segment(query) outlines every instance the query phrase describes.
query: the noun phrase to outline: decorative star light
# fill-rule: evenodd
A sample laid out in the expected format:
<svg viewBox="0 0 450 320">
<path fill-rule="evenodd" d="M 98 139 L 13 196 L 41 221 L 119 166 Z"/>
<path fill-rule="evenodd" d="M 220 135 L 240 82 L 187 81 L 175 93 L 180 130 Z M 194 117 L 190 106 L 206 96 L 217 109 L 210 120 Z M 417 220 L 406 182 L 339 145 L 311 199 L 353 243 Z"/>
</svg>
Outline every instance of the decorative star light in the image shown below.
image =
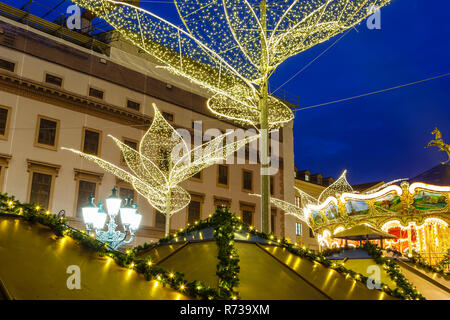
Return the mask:
<svg viewBox="0 0 450 320">
<path fill-rule="evenodd" d="M 80 155 L 84 158 L 94 162 L 106 171 L 127 182 L 155 208 L 166 216 L 166 222 L 165 231 L 167 236 L 169 232 L 170 217 L 187 206 L 191 199 L 189 193 L 178 184 L 193 176 L 205 168 L 225 160 L 235 152 L 248 143 L 258 139 L 259 135 L 255 134 L 240 140 L 229 142 L 227 138 L 231 137 L 232 131 L 223 134 L 202 145 L 196 147 L 191 150 L 181 136 L 166 120 L 160 113 L 154 103 L 154 117 L 150 127 L 141 140 L 139 146 L 139 151 L 130 147 L 114 137 L 110 136 L 120 149 L 131 173 L 101 158 L 72 149 L 62 148 Z"/>
<path fill-rule="evenodd" d="M 269 231 L 269 211 L 268 140 L 269 130 L 279 127 L 293 119 L 293 114 L 289 107 L 279 99 L 269 95 L 269 79 L 279 65 L 287 59 L 308 49 L 356 25 L 382 7 L 391 0 L 207 0 L 174 0 L 185 28 L 181 28 L 146 10 L 121 2 L 109 0 L 72 0 L 110 24 L 127 39 L 157 60 L 170 72 L 186 78 L 209 91 L 208 108 L 217 116 L 235 121 L 239 124 L 250 125 L 261 130 L 261 158 L 262 228 L 265 233 Z"/>
</svg>

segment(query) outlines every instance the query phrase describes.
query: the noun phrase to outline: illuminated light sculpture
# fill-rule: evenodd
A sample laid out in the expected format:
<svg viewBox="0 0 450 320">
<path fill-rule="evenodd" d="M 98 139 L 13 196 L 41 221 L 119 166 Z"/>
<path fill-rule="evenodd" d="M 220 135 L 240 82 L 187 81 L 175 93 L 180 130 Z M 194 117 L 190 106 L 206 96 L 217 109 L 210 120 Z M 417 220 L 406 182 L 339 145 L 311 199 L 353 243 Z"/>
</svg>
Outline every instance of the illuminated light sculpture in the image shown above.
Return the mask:
<svg viewBox="0 0 450 320">
<path fill-rule="evenodd" d="M 338 206 L 338 202 L 336 198 L 345 193 L 353 190 L 346 178 L 347 170 L 344 170 L 340 177 L 336 181 L 326 188 L 323 191 L 317 199 L 307 193 L 296 187 L 294 187 L 300 198 L 300 203 L 296 203 L 295 205 L 279 199 L 271 197 L 270 200 L 271 204 L 284 211 L 287 215 L 291 215 L 304 222 L 311 227 L 310 222 L 312 211 L 319 211 L 330 206 L 330 205 Z M 250 195 L 261 197 L 259 194 L 252 194 Z M 320 200 L 324 198 L 324 202 Z"/>
<path fill-rule="evenodd" d="M 318 203 L 320 203 L 326 200 L 327 198 L 332 197 L 336 197 L 346 192 L 353 192 L 353 189 L 348 182 L 346 178 L 347 172 L 347 170 L 344 170 L 340 177 L 323 191 L 318 198 Z"/>
<path fill-rule="evenodd" d="M 356 25 L 382 7 L 391 0 L 279 0 L 268 2 L 267 0 L 217 1 L 194 0 L 174 1 L 185 28 L 180 28 L 150 12 L 125 3 L 108 0 L 72 0 L 77 4 L 87 9 L 110 24 L 127 39 L 153 57 L 172 73 L 184 77 L 208 90 L 211 96 L 207 103 L 209 109 L 217 116 L 232 120 L 241 124 L 254 126 L 261 131 L 261 197 L 262 231 L 269 232 L 270 193 L 269 174 L 268 137 L 270 129 L 278 128 L 293 119 L 293 114 L 289 107 L 277 98 L 269 95 L 269 79 L 279 65 L 287 59 L 308 49 Z"/>
<path fill-rule="evenodd" d="M 80 155 L 84 158 L 94 162 L 106 171 L 131 184 L 138 193 L 148 200 L 149 204 L 166 216 L 165 235 L 169 235 L 170 217 L 187 206 L 190 201 L 190 194 L 185 190 L 179 184 L 206 168 L 225 160 L 235 152 L 248 143 L 258 139 L 259 135 L 255 134 L 240 140 L 224 144 L 229 136 L 232 137 L 233 130 L 221 135 L 202 145 L 196 147 L 191 150 L 182 137 L 166 120 L 160 113 L 155 104 L 153 104 L 154 116 L 151 126 L 140 141 L 139 151 L 135 150 L 114 137 L 110 136 L 121 150 L 124 159 L 131 173 L 101 158 L 72 149 L 62 148 Z M 111 202 L 115 212 L 117 208 L 117 202 Z"/>
<path fill-rule="evenodd" d="M 300 202 L 295 204 L 298 206 L 296 207 L 301 207 L 299 206 L 305 207 L 310 204 L 316 205 L 318 204 L 318 200 L 312 196 L 298 188 L 294 186 L 295 191 L 299 194 L 299 198 Z"/>
<path fill-rule="evenodd" d="M 283 200 L 272 197 L 270 197 L 270 200 L 271 204 L 278 208 L 282 210 L 287 214 L 285 215 L 291 215 L 302 221 L 303 221 L 309 225 L 309 220 L 305 217 L 304 213 L 303 208 L 285 201 Z M 262 197 L 261 196 L 260 194 L 250 194 L 249 195 L 258 197 Z"/>
<path fill-rule="evenodd" d="M 131 198 L 126 199 L 126 204 L 123 208 L 121 205 L 122 199 L 118 198 L 116 193 L 117 191 L 115 186 L 112 191 L 112 195 L 106 199 L 106 202 L 108 214 L 103 211 L 103 205 L 101 202 L 98 207 L 94 203 L 94 199 L 92 195 L 89 198 L 89 202 L 86 206 L 82 208 L 83 219 L 89 236 L 94 229 L 96 239 L 102 242 L 107 243 L 110 248 L 115 250 L 124 245 L 131 243 L 134 239 L 135 233 L 139 227 L 142 217 L 142 215 L 137 212 L 137 204 L 131 205 Z M 117 224 L 115 223 L 115 219 L 119 213 L 125 233 L 116 230 Z M 108 230 L 104 232 L 103 229 L 108 215 L 109 219 Z M 125 240 L 129 234 L 130 235 L 129 239 Z"/>
</svg>

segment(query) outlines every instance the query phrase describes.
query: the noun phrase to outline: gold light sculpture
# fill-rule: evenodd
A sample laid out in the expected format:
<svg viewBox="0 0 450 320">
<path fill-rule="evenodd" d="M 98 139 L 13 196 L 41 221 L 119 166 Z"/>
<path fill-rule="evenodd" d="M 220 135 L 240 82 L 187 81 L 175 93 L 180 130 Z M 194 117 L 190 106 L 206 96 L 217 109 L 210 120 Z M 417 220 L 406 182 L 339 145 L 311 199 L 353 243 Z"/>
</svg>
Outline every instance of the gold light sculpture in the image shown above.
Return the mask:
<svg viewBox="0 0 450 320">
<path fill-rule="evenodd" d="M 344 193 L 349 193 L 353 192 L 353 189 L 346 179 L 347 170 L 344 170 L 340 177 L 334 182 L 326 188 L 323 191 L 320 195 L 318 199 L 317 199 L 319 204 L 320 203 L 324 202 L 327 198 L 332 197 L 337 197 Z"/>
<path fill-rule="evenodd" d="M 303 206 L 298 206 L 296 203 L 295 205 L 280 199 L 272 197 L 270 197 L 270 200 L 271 204 L 278 208 L 282 210 L 287 214 L 285 215 L 291 215 L 300 220 L 304 222 L 309 226 L 310 225 L 309 220 L 305 218 L 303 210 Z M 259 194 L 249 194 L 252 196 L 261 197 L 261 195 Z"/>
<path fill-rule="evenodd" d="M 301 204 L 301 206 L 304 207 L 310 204 L 315 205 L 319 204 L 318 203 L 318 200 L 312 196 L 298 188 L 294 186 L 295 191 L 299 194 L 300 202 L 299 204 L 296 204 L 299 208 Z"/>
<path fill-rule="evenodd" d="M 314 207 L 321 205 L 324 201 L 328 204 L 330 197 L 338 197 L 345 193 L 353 192 L 353 189 L 348 182 L 346 178 L 347 170 L 344 170 L 340 177 L 336 181 L 326 188 L 323 191 L 317 199 L 307 193 L 296 187 L 294 188 L 300 199 L 300 202 L 294 205 L 283 200 L 272 197 L 270 199 L 271 204 L 280 209 L 284 211 L 286 214 L 291 215 L 302 221 L 306 222 L 310 227 L 310 223 L 309 214 L 304 209 L 311 206 Z M 257 194 L 250 194 L 254 196 L 261 197 L 261 195 Z"/>
<path fill-rule="evenodd" d="M 293 113 L 283 102 L 269 95 L 269 79 L 281 63 L 290 57 L 302 52 L 356 25 L 375 11 L 390 2 L 390 0 L 194 0 L 174 0 L 185 28 L 180 28 L 150 12 L 125 3 L 108 0 L 73 0 L 110 24 L 134 44 L 158 60 L 167 70 L 184 77 L 210 91 L 211 97 L 208 101 L 208 108 L 217 116 L 229 119 L 241 124 L 251 125 L 261 130 L 261 184 L 262 230 L 267 233 L 270 229 L 269 222 L 270 200 L 269 183 L 268 130 L 279 127 L 293 119 Z"/>
<path fill-rule="evenodd" d="M 62 148 L 80 155 L 84 158 L 94 162 L 106 171 L 131 184 L 136 191 L 145 198 L 155 209 L 164 214 L 166 218 L 165 231 L 166 237 L 169 233 L 170 217 L 187 206 L 191 199 L 189 193 L 178 185 L 207 167 L 225 160 L 246 144 L 257 139 L 260 135 L 249 136 L 241 140 L 229 142 L 228 136 L 232 137 L 232 131 L 223 134 L 200 146 L 190 149 L 182 137 L 166 120 L 160 113 L 154 103 L 154 116 L 151 126 L 140 141 L 139 150 L 135 150 L 114 137 L 110 136 L 121 150 L 123 157 L 131 173 L 107 161 L 93 155 L 90 155 L 74 149 Z"/>
</svg>

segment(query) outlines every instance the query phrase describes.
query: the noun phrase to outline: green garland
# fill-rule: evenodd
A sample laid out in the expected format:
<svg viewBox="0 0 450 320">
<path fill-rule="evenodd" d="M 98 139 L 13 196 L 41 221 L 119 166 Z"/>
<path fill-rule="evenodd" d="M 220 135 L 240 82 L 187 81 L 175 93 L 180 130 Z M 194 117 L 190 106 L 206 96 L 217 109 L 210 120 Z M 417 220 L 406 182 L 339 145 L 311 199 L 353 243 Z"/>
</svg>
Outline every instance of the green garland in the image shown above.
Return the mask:
<svg viewBox="0 0 450 320">
<path fill-rule="evenodd" d="M 127 250 L 126 254 L 108 249 L 107 245 L 89 236 L 85 232 L 73 229 L 66 225 L 66 218 L 60 218 L 34 204 L 23 204 L 6 194 L 0 194 L 0 211 L 2 215 L 15 215 L 33 223 L 37 222 L 47 226 L 58 236 L 69 236 L 76 240 L 83 246 L 100 254 L 114 259 L 119 266 L 132 269 L 139 273 L 143 274 L 147 281 L 157 280 L 164 286 L 168 285 L 172 288 L 189 296 L 204 299 L 239 299 L 239 294 L 234 288 L 239 285 L 239 258 L 234 243 L 234 232 L 239 231 L 245 231 L 266 240 L 271 244 L 284 248 L 294 255 L 314 261 L 365 284 L 368 278 L 328 259 L 325 255 L 337 250 L 329 250 L 323 253 L 317 253 L 304 247 L 301 248 L 291 243 L 284 238 L 278 238 L 274 235 L 261 232 L 244 223 L 227 209 L 219 209 L 207 219 L 199 221 L 194 225 L 170 234 L 156 242 L 143 244 L 132 249 Z M 137 253 L 162 245 L 191 233 L 211 226 L 214 230 L 214 236 L 219 250 L 218 257 L 217 274 L 219 278 L 219 286 L 218 290 L 209 287 L 200 281 L 186 281 L 183 274 L 179 272 L 170 273 L 164 269 L 153 264 L 148 260 L 136 257 Z M 391 278 L 398 286 L 393 290 L 383 283 L 381 290 L 392 296 L 405 299 L 425 299 L 412 286 L 400 271 L 396 263 L 385 258 L 378 247 L 367 242 L 364 247 L 377 263 L 383 266 Z"/>
<path fill-rule="evenodd" d="M 160 239 L 156 242 L 150 243 L 145 243 L 134 248 L 132 253 L 136 254 L 170 242 L 186 235 L 192 232 L 201 230 L 210 227 L 214 229 L 214 236 L 218 249 L 218 261 L 216 274 L 219 278 L 219 287 L 216 297 L 220 299 L 233 299 L 235 300 L 239 298 L 239 293 L 233 289 L 239 284 L 238 274 L 240 270 L 239 263 L 239 259 L 236 248 L 234 246 L 234 226 L 238 220 L 235 215 L 230 212 L 226 207 L 221 209 L 217 209 L 215 213 L 205 220 L 198 221 L 194 225 L 170 234 L 166 237 Z"/>
<path fill-rule="evenodd" d="M 443 275 L 449 276 L 450 272 L 445 271 L 446 266 L 450 264 L 450 248 L 447 252 L 446 255 L 440 262 L 437 266 L 433 266 L 428 263 L 417 251 L 413 251 L 412 256 L 407 255 L 403 254 L 396 249 L 388 248 L 387 251 L 392 252 L 403 257 L 407 259 L 412 263 L 419 267 L 431 272 L 437 273 Z"/>
<path fill-rule="evenodd" d="M 397 287 L 393 290 L 389 288 L 386 288 L 386 292 L 396 297 L 405 297 L 409 299 L 423 300 L 425 299 L 412 285 L 402 273 L 399 266 L 394 260 L 390 260 L 386 258 L 383 254 L 381 249 L 377 246 L 367 241 L 364 247 L 370 256 L 375 260 L 377 264 L 382 265 L 392 280 L 396 283 Z"/>
<path fill-rule="evenodd" d="M 444 271 L 446 267 L 450 265 L 450 249 L 448 249 L 445 257 L 442 259 L 437 268 L 439 273 L 441 273 L 445 272 L 444 274 L 446 275 L 450 275 L 450 272 L 447 272 Z"/>
<path fill-rule="evenodd" d="M 440 274 L 445 275 L 450 275 L 450 272 L 445 272 L 445 268 L 450 262 L 449 255 L 450 257 L 450 251 L 449 249 L 446 255 L 440 262 L 437 266 L 433 266 L 428 263 L 420 254 L 413 250 L 412 257 L 408 257 L 412 263 L 429 271 Z"/>
<path fill-rule="evenodd" d="M 50 228 L 55 235 L 59 237 L 68 236 L 79 242 L 82 246 L 88 249 L 99 253 L 100 256 L 106 256 L 112 259 L 121 267 L 132 269 L 139 273 L 143 274 L 147 281 L 156 280 L 160 282 L 164 288 L 167 285 L 179 292 L 195 298 L 208 299 L 217 299 L 220 297 L 217 290 L 209 287 L 200 281 L 186 281 L 183 274 L 178 272 L 171 273 L 164 269 L 155 265 L 151 264 L 148 260 L 136 258 L 133 250 L 127 250 L 126 254 L 108 249 L 107 244 L 101 242 L 89 236 L 84 232 L 68 227 L 66 219 L 50 213 L 39 206 L 35 204 L 21 203 L 14 198 L 4 194 L 0 194 L 0 215 L 16 217 L 32 223 L 39 223 Z"/>
<path fill-rule="evenodd" d="M 252 234 L 268 240 L 273 244 L 286 249 L 293 254 L 311 261 L 314 261 L 320 263 L 326 267 L 331 268 L 341 273 L 347 277 L 350 277 L 365 284 L 367 283 L 368 277 L 349 269 L 340 264 L 334 263 L 330 260 L 322 253 L 315 253 L 305 247 L 301 248 L 296 245 L 291 243 L 284 238 L 278 238 L 271 233 L 267 234 L 259 231 L 238 220 L 238 224 L 234 227 L 239 230 L 244 230 Z M 373 246 L 369 248 L 364 247 L 377 263 L 384 266 L 391 279 L 397 284 L 397 288 L 393 290 L 381 282 L 381 290 L 394 297 L 405 299 L 424 299 L 424 298 L 408 281 L 403 275 L 395 262 L 389 261 L 383 257 L 380 249 L 373 245 L 367 244 Z"/>
<path fill-rule="evenodd" d="M 425 299 L 411 284 L 402 273 L 397 264 L 393 261 L 386 259 L 383 255 L 381 249 L 369 242 L 360 247 L 351 248 L 349 247 L 333 248 L 324 250 L 320 255 L 325 257 L 334 253 L 338 253 L 347 250 L 365 249 L 377 264 L 383 266 L 392 281 L 396 283 L 397 288 L 391 290 L 386 284 L 382 283 L 380 285 L 382 290 L 388 294 L 395 297 L 405 299 Z M 354 278 L 357 277 L 362 283 L 367 283 L 368 277 L 357 273 L 340 265 L 335 268 L 332 264 L 331 267 L 344 274 L 349 275 Z M 324 264 L 329 266 L 329 262 Z"/>
</svg>

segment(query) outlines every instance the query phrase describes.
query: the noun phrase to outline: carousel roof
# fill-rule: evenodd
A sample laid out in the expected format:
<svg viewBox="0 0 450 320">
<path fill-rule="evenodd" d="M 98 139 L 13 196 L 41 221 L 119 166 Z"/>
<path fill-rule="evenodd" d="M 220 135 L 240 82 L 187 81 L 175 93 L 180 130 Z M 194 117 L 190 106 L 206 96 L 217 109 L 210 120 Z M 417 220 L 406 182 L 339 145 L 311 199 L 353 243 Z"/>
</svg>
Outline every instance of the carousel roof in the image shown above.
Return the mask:
<svg viewBox="0 0 450 320">
<path fill-rule="evenodd" d="M 411 183 L 416 182 L 422 182 L 435 185 L 446 186 L 450 186 L 450 165 L 446 164 L 439 164 L 431 169 L 422 173 L 415 177 L 410 180 Z"/>
</svg>

